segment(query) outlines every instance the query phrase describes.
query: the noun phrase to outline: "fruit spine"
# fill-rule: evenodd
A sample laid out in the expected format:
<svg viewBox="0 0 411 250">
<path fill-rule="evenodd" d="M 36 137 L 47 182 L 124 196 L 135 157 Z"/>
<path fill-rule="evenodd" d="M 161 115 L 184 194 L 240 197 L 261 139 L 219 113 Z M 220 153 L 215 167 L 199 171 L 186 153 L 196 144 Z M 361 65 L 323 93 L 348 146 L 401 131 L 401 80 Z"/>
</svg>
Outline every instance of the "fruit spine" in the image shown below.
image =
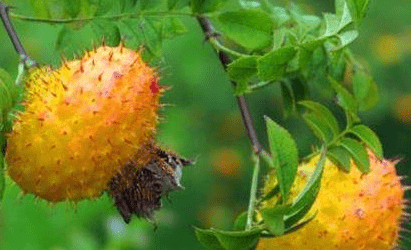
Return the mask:
<svg viewBox="0 0 411 250">
<path fill-rule="evenodd" d="M 104 46 L 87 53 L 82 59 L 66 62 L 58 69 L 54 70 L 47 66 L 32 70 L 26 81 L 26 98 L 24 104 L 25 110 L 17 114 L 17 119 L 12 131 L 9 135 L 6 156 L 9 176 L 27 193 L 32 193 L 39 197 L 55 202 L 63 200 L 78 200 L 97 197 L 104 191 L 108 182 L 127 164 L 143 145 L 149 141 L 155 132 L 161 87 L 157 84 L 158 78 L 153 69 L 143 62 L 138 52 L 126 48 L 122 45 L 113 48 Z M 151 159 L 142 155 L 139 160 L 141 168 Z"/>
<path fill-rule="evenodd" d="M 371 173 L 367 174 L 360 173 L 356 167 L 352 167 L 349 173 L 343 171 L 328 161 L 326 163 L 318 196 L 309 214 L 317 213 L 314 219 L 302 228 L 291 233 L 280 237 L 260 240 L 257 249 L 300 249 L 315 250 L 364 249 L 387 250 L 392 249 L 398 244 L 401 219 L 405 219 L 406 213 L 403 213 L 404 202 L 403 198 L 404 190 L 396 173 L 394 161 L 380 160 L 370 152 Z M 317 159 L 312 159 L 311 161 L 300 166 L 295 184 L 291 191 L 293 198 L 297 195 L 314 170 Z M 263 192 L 268 192 L 274 183 L 273 178 L 269 177 Z M 278 197 L 263 203 L 263 207 L 272 206 Z"/>
</svg>

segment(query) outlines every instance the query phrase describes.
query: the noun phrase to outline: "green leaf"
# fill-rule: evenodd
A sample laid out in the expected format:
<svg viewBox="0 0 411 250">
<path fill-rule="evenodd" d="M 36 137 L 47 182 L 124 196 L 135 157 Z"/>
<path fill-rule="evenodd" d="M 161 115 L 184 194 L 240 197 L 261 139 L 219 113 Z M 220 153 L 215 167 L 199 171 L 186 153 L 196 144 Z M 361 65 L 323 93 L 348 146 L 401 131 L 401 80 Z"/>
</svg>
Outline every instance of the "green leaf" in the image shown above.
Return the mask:
<svg viewBox="0 0 411 250">
<path fill-rule="evenodd" d="M 370 170 L 370 164 L 368 154 L 365 148 L 361 143 L 356 140 L 349 138 L 344 138 L 340 140 L 340 145 L 346 149 L 350 154 L 354 161 L 358 169 L 363 173 L 368 173 Z"/>
<path fill-rule="evenodd" d="M 81 4 L 81 2 L 85 2 L 86 1 L 78 0 L 72 0 L 68 1 L 63 1 L 64 7 L 64 13 L 68 15 L 70 18 L 74 18 L 78 16 L 80 12 Z"/>
<path fill-rule="evenodd" d="M 56 46 L 56 50 L 62 50 L 67 44 L 71 44 L 72 43 L 72 39 L 74 35 L 74 33 L 71 29 L 66 26 L 63 26 L 59 32 L 57 36 Z"/>
<path fill-rule="evenodd" d="M 262 197 L 261 201 L 264 201 L 269 200 L 278 194 L 279 194 L 280 191 L 278 183 L 273 189 Z"/>
<path fill-rule="evenodd" d="M 12 108 L 13 102 L 12 97 L 8 88 L 4 82 L 0 78 L 0 125 L 3 125 L 7 120 L 7 115 L 11 108 Z"/>
<path fill-rule="evenodd" d="M 47 1 L 41 0 L 30 0 L 30 5 L 32 10 L 36 17 L 41 18 L 51 18 L 51 16 L 49 8 Z"/>
<path fill-rule="evenodd" d="M 258 56 L 251 56 L 249 57 L 243 57 L 236 60 L 229 64 L 227 68 L 228 75 L 231 80 L 237 83 L 235 94 L 243 94 L 249 91 L 248 85 L 250 78 L 257 74 L 257 62 Z"/>
<path fill-rule="evenodd" d="M 274 28 L 274 23 L 268 14 L 259 10 L 243 10 L 239 11 L 232 11 L 220 13 L 215 16 L 216 25 L 222 32 L 227 37 L 247 49 L 260 49 L 268 46 L 273 42 L 272 32 Z"/>
<path fill-rule="evenodd" d="M 326 27 L 325 31 L 322 37 L 329 37 L 333 36 L 337 34 L 352 22 L 352 17 L 347 4 L 343 3 L 342 10 L 337 13 L 337 15 L 328 13 L 325 13 L 324 16 Z"/>
<path fill-rule="evenodd" d="M 270 233 L 276 236 L 280 236 L 280 235 L 284 234 L 285 229 L 284 220 L 284 216 L 290 208 L 291 204 L 286 204 L 288 205 L 280 205 L 270 208 L 262 208 L 260 211 L 264 221 L 264 223 L 267 227 Z"/>
<path fill-rule="evenodd" d="M 357 115 L 358 109 L 358 105 L 357 101 L 351 93 L 338 82 L 330 76 L 329 75 L 328 79 L 330 83 L 333 88 L 337 93 L 337 104 L 343 108 L 347 114 L 347 119 L 351 119 L 352 120 L 347 120 L 347 123 L 350 124 L 356 122 L 360 120 Z"/>
<path fill-rule="evenodd" d="M 224 6 L 227 1 L 228 0 L 191 0 L 192 12 L 197 13 L 204 13 L 217 11 L 219 9 Z"/>
<path fill-rule="evenodd" d="M 191 0 L 168 0 L 167 2 L 167 6 L 169 10 L 174 10 L 172 9 L 178 10 L 183 8 L 187 6 L 190 1 Z"/>
<path fill-rule="evenodd" d="M 340 168 L 348 172 L 349 172 L 351 168 L 351 164 L 350 160 L 351 158 L 350 154 L 344 147 L 340 146 L 336 146 L 329 149 L 327 155 L 332 162 Z"/>
<path fill-rule="evenodd" d="M 141 17 L 136 19 L 122 19 L 118 24 L 122 35 L 132 47 L 136 47 L 144 45 L 145 49 L 143 51 L 145 60 L 150 60 L 153 58 L 157 58 L 161 57 L 161 52 L 163 40 L 168 38 L 172 38 L 181 34 L 187 31 L 186 27 L 182 23 L 178 18 L 159 18 L 147 17 L 145 18 Z"/>
<path fill-rule="evenodd" d="M 272 158 L 275 163 L 276 168 L 277 179 L 279 184 L 282 197 L 282 201 L 285 202 L 295 178 L 298 166 L 298 152 L 296 144 L 294 140 L 287 130 L 280 126 L 269 118 L 270 117 L 265 116 L 266 125 L 267 127 L 268 139 Z"/>
<path fill-rule="evenodd" d="M 377 135 L 370 128 L 366 126 L 361 124 L 362 125 L 357 125 L 351 128 L 348 132 L 352 133 L 355 135 L 369 147 L 379 159 L 383 159 L 383 150 L 382 145 Z"/>
<path fill-rule="evenodd" d="M 277 50 L 271 52 L 258 59 L 257 63 L 258 70 L 258 74 L 262 80 L 278 80 L 284 75 L 287 65 L 293 58 L 296 53 L 296 49 L 293 47 L 284 47 Z"/>
<path fill-rule="evenodd" d="M 332 140 L 333 136 L 333 135 L 327 123 L 327 120 L 324 119 L 324 117 L 318 116 L 313 113 L 304 113 L 302 116 L 305 122 L 312 131 L 316 137 L 320 139 L 323 143 L 328 143 Z"/>
<path fill-rule="evenodd" d="M 321 179 L 324 167 L 327 151 L 324 145 L 321 150 L 321 154 L 320 158 L 317 163 L 316 167 L 310 178 L 308 182 L 304 187 L 302 191 L 298 194 L 297 198 L 294 200 L 290 209 L 285 217 L 285 223 L 287 231 L 291 227 L 306 215 L 314 203 L 316 199 L 318 193 L 321 186 Z"/>
<path fill-rule="evenodd" d="M 117 25 L 113 22 L 108 21 L 104 20 L 95 20 L 97 21 L 91 22 L 91 26 L 95 34 L 97 35 L 98 39 L 104 39 L 105 43 L 109 46 L 110 46 L 114 47 L 119 45 L 121 40 L 120 30 L 119 29 Z"/>
<path fill-rule="evenodd" d="M 260 228 L 254 228 L 247 231 L 228 231 L 214 230 L 215 235 L 222 246 L 227 250 L 246 250 L 253 249 L 258 242 L 260 234 L 263 230 Z"/>
<path fill-rule="evenodd" d="M 377 102 L 379 98 L 379 96 L 377 86 L 375 82 L 371 76 L 361 71 L 357 71 L 354 76 L 353 81 L 353 88 L 354 94 L 357 99 L 359 103 L 359 109 L 362 110 L 367 110 L 373 107 Z"/>
<path fill-rule="evenodd" d="M 141 10 L 146 10 L 153 9 L 161 5 L 163 1 L 161 0 L 139 0 L 140 2 Z"/>
<path fill-rule="evenodd" d="M 171 39 L 176 37 L 187 32 L 188 30 L 187 28 L 180 19 L 171 17 L 164 21 L 162 23 L 162 38 L 165 39 Z"/>
<path fill-rule="evenodd" d="M 358 36 L 359 35 L 358 31 L 354 30 L 350 30 L 350 31 L 343 32 L 337 35 L 337 36 L 340 40 L 340 43 L 337 49 L 341 49 L 353 42 Z"/>
<path fill-rule="evenodd" d="M 108 13 L 114 9 L 120 4 L 119 1 L 115 0 L 99 0 L 97 4 L 97 8 L 95 14 L 95 16 L 101 16 Z M 118 9 L 120 9 L 119 7 Z"/>
<path fill-rule="evenodd" d="M 365 16 L 369 6 L 370 0 L 336 0 L 339 1 L 343 1 L 347 3 L 352 16 L 357 25 L 361 24 L 362 21 Z"/>
<path fill-rule="evenodd" d="M 292 115 L 296 113 L 295 101 L 292 90 L 288 85 L 287 83 L 283 82 L 281 82 L 281 88 L 283 107 L 284 113 L 284 117 L 287 118 Z"/>
<path fill-rule="evenodd" d="M 247 218 L 248 214 L 246 210 L 245 212 L 243 212 L 238 216 L 237 217 L 234 223 L 233 230 L 237 231 L 241 231 L 245 230 L 246 225 L 247 221 Z"/>
<path fill-rule="evenodd" d="M 279 7 L 273 7 L 272 10 L 272 15 L 276 24 L 279 26 L 281 26 L 291 19 L 290 15 L 289 15 L 287 10 L 285 8 Z"/>
<path fill-rule="evenodd" d="M 326 121 L 327 125 L 332 132 L 333 136 L 334 137 L 338 135 L 340 130 L 339 129 L 338 121 L 337 120 L 329 109 L 326 107 L 317 102 L 307 100 L 305 101 L 301 101 L 298 103 L 306 108 L 315 115 L 319 117 L 321 117 Z"/>
<path fill-rule="evenodd" d="M 221 246 L 221 245 L 218 239 L 215 234 L 214 230 L 208 229 L 202 229 L 194 227 L 197 240 L 203 244 L 205 246 L 210 249 L 217 250 L 225 250 L 225 248 Z"/>
</svg>

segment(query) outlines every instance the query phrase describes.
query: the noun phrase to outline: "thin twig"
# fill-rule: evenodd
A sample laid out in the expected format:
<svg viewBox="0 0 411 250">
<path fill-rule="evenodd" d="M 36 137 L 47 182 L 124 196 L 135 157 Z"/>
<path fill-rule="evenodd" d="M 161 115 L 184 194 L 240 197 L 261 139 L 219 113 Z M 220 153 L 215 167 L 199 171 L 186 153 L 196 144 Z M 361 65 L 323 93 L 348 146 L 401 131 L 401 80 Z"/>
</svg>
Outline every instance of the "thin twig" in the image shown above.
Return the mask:
<svg viewBox="0 0 411 250">
<path fill-rule="evenodd" d="M 137 18 L 143 16 L 170 16 L 168 17 L 175 16 L 195 16 L 195 13 L 187 12 L 182 12 L 160 11 L 139 11 L 141 12 L 129 13 L 124 13 L 116 15 L 112 15 L 93 17 L 71 18 L 65 19 L 61 19 L 39 18 L 26 16 L 14 13 L 10 13 L 11 17 L 26 21 L 36 22 L 40 23 L 59 24 L 66 24 L 80 22 L 92 21 L 98 19 L 113 20 L 117 20 L 131 18 Z"/>
<path fill-rule="evenodd" d="M 37 63 L 30 58 L 27 54 L 18 37 L 13 26 L 10 21 L 9 14 L 8 15 L 9 6 L 1 2 L 0 3 L 0 13 L 2 21 L 7 33 L 9 36 L 15 48 L 15 49 L 20 56 L 23 63 L 26 64 L 26 62 L 28 62 L 30 67 L 35 66 Z"/>
<path fill-rule="evenodd" d="M 244 96 L 237 96 L 237 100 L 242 116 L 244 125 L 248 135 L 254 151 L 255 155 L 260 155 L 262 151 L 261 143 L 260 145 L 258 138 L 253 122 L 252 117 L 250 113 L 248 108 L 248 104 Z M 208 19 L 204 17 L 196 17 L 202 29 L 205 34 L 207 39 L 213 36 L 214 32 L 214 29 Z M 232 61 L 229 57 L 225 52 L 220 50 L 218 53 L 221 62 L 224 68 Z M 234 86 L 237 83 L 232 82 Z"/>
<path fill-rule="evenodd" d="M 252 225 L 254 213 L 257 197 L 258 180 L 260 165 L 259 159 L 258 155 L 253 154 L 252 156 L 254 163 L 254 167 L 252 179 L 252 184 L 250 190 L 250 194 L 249 205 L 247 215 L 247 220 L 245 230 L 250 230 L 251 229 L 253 225 Z"/>
</svg>

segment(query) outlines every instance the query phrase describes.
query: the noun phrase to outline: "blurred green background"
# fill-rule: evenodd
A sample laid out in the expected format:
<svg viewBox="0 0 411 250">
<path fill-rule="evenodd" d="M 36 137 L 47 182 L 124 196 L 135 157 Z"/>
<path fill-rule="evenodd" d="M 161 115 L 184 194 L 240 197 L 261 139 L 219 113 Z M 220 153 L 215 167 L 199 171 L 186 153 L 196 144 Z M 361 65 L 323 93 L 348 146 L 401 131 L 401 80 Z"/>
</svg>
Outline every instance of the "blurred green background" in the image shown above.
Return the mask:
<svg viewBox="0 0 411 250">
<path fill-rule="evenodd" d="M 194 238 L 193 226 L 229 229 L 235 217 L 247 207 L 251 174 L 251 149 L 243 128 L 235 99 L 232 94 L 232 89 L 216 55 L 209 44 L 205 43 L 198 25 L 193 19 L 185 18 L 189 33 L 164 43 L 164 59 L 159 67 L 162 75 L 162 83 L 173 87 L 163 97 L 162 102 L 172 104 L 162 111 L 163 121 L 159 128 L 158 141 L 165 146 L 176 151 L 189 158 L 198 158 L 197 164 L 186 168 L 182 180 L 185 190 L 169 194 L 173 202 L 163 201 L 163 208 L 154 215 L 159 227 L 155 232 L 151 224 L 135 218 L 129 225 L 124 224 L 113 205 L 113 201 L 107 195 L 95 201 L 86 201 L 76 204 L 66 203 L 51 205 L 30 195 L 22 197 L 18 188 L 9 180 L 0 212 L 0 249 L 179 249 L 204 249 Z M 379 0 L 371 3 L 369 12 L 361 29 L 359 37 L 352 46 L 353 51 L 367 63 L 379 87 L 381 99 L 378 105 L 370 111 L 361 114 L 363 121 L 378 133 L 383 144 L 386 158 L 402 157 L 402 161 L 397 165 L 400 175 L 410 176 L 411 138 L 411 0 Z M 267 115 L 285 125 L 295 137 L 302 155 L 309 154 L 314 137 L 299 119 L 283 120 L 281 112 L 281 99 L 278 86 L 271 86 L 261 91 L 253 93 L 247 96 L 262 143 L 266 143 L 263 115 Z M 54 49 L 59 27 L 13 20 L 16 29 L 28 53 L 39 62 L 59 65 L 60 53 Z M 0 28 L 0 66 L 15 76 L 19 59 L 3 28 Z M 333 1 L 324 0 L 296 1 L 315 14 L 333 10 Z M 20 8 L 28 8 L 27 1 L 7 1 Z M 17 10 L 18 13 L 30 13 Z"/>
</svg>

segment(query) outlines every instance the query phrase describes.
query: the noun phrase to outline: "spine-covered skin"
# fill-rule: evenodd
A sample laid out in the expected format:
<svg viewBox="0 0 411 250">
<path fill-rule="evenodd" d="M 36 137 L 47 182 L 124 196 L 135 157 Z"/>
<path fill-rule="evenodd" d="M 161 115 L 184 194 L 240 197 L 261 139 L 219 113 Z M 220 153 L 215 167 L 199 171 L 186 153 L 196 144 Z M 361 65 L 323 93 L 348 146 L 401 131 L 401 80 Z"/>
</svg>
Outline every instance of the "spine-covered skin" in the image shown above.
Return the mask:
<svg viewBox="0 0 411 250">
<path fill-rule="evenodd" d="M 370 249 L 377 250 L 390 250 L 399 245 L 399 233 L 401 229 L 401 224 L 407 215 L 403 210 L 405 206 L 404 193 L 405 187 L 401 186 L 400 177 L 396 174 L 395 163 L 384 159 L 380 160 L 370 152 L 369 156 L 371 173 L 363 174 L 352 164 L 350 172 L 345 172 L 329 161 L 326 162 L 319 192 L 316 201 L 307 216 L 315 215 L 314 219 L 301 228 L 289 234 L 273 238 L 265 238 L 260 240 L 257 249 L 273 249 L 292 250 L 296 249 L 315 250 L 366 250 Z M 300 165 L 297 177 L 291 192 L 291 199 L 295 197 L 309 179 L 315 168 L 318 158 L 314 158 L 308 162 Z M 269 192 L 276 183 L 274 175 L 269 175 L 264 190 L 265 194 Z M 276 197 L 263 203 L 262 207 L 272 207 L 280 197 Z"/>
</svg>

